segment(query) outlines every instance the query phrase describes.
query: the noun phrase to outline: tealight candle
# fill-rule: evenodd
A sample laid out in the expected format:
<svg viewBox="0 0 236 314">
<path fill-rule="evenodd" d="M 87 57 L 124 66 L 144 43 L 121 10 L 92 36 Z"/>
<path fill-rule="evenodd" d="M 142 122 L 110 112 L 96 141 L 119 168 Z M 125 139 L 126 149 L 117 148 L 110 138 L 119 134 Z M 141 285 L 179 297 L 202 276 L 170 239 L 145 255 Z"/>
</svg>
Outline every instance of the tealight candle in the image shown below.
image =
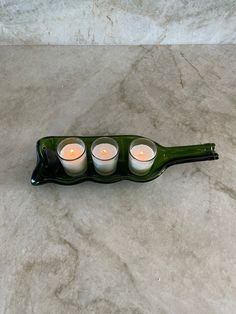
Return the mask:
<svg viewBox="0 0 236 314">
<path fill-rule="evenodd" d="M 119 147 L 117 143 L 114 139 L 106 137 L 102 137 L 97 139 L 92 143 L 91 149 L 91 153 L 94 166 L 97 173 L 101 175 L 110 175 L 116 171 L 117 164 L 119 151 Z"/>
<path fill-rule="evenodd" d="M 63 166 L 66 173 L 71 176 L 77 176 L 81 175 L 86 171 L 87 167 L 87 163 L 86 148 L 84 143 L 81 139 L 74 137 L 76 138 L 67 138 L 63 140 L 58 144 L 57 151 L 58 156 L 62 165 Z"/>
<path fill-rule="evenodd" d="M 148 139 L 144 138 L 137 138 L 131 142 L 129 150 L 129 168 L 132 173 L 139 176 L 146 175 L 150 170 L 152 166 L 156 156 L 157 150 L 155 143 Z"/>
</svg>

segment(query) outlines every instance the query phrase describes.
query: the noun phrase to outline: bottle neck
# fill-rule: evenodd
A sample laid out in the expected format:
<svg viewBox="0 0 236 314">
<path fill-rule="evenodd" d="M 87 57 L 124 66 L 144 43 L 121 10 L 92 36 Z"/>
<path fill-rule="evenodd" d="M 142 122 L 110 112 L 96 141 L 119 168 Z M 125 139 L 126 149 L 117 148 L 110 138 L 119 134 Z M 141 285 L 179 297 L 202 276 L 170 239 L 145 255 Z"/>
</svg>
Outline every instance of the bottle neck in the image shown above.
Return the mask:
<svg viewBox="0 0 236 314">
<path fill-rule="evenodd" d="M 209 160 L 215 160 L 219 158 L 218 154 L 215 151 L 215 144 L 213 143 L 207 143 L 205 144 L 187 146 L 167 147 L 166 148 L 165 155 L 166 159 L 166 163 L 169 165 L 181 163 L 193 162 Z"/>
</svg>

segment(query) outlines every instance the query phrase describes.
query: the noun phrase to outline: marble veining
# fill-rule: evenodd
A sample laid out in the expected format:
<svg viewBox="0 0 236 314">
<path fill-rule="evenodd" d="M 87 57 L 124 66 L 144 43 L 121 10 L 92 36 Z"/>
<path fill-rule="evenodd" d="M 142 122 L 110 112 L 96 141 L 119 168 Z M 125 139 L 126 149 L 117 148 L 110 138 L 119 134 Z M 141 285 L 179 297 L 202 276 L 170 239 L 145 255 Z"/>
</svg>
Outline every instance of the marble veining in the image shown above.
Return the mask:
<svg viewBox="0 0 236 314">
<path fill-rule="evenodd" d="M 98 313 L 105 314 L 184 314 L 195 313 L 233 314 L 236 307 L 236 180 L 236 58 L 235 47 L 230 45 L 212 46 L 66 47 L 0 47 L 0 54 L 0 119 L 0 158 L 0 313 L 9 314 L 19 313 L 32 314 Z M 35 141 L 44 135 L 64 135 L 122 134 L 139 134 L 149 137 L 166 146 L 195 144 L 215 141 L 220 160 L 216 161 L 179 165 L 170 168 L 156 180 L 145 184 L 124 181 L 109 185 L 102 185 L 89 182 L 69 187 L 48 184 L 40 187 L 31 186 L 30 177 L 35 164 Z"/>
<path fill-rule="evenodd" d="M 199 0 L 195 1 L 189 0 L 153 0 L 149 1 L 137 0 L 86 0 L 81 1 L 71 0 L 66 1 L 62 0 L 26 0 L 22 1 L 12 0 L 0 0 L 0 44 L 18 44 L 30 45 L 34 44 L 89 45 L 121 45 L 128 44 L 132 45 L 143 44 L 205 44 L 236 43 L 236 2 L 232 0 Z"/>
</svg>

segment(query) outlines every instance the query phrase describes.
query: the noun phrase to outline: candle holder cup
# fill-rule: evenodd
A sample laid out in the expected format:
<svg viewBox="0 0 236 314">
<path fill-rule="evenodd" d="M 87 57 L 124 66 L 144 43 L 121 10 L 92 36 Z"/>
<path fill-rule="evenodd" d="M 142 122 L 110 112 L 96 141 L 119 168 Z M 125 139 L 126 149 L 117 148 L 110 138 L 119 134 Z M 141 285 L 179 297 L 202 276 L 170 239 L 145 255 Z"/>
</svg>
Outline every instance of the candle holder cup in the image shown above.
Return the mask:
<svg viewBox="0 0 236 314">
<path fill-rule="evenodd" d="M 129 148 L 129 170 L 134 174 L 140 176 L 146 175 L 150 170 L 153 164 L 157 154 L 157 147 L 155 143 L 149 139 L 145 138 L 137 138 L 132 141 Z M 141 150 L 143 146 L 145 150 L 145 147 L 149 149 L 148 153 L 150 154 L 146 156 L 145 155 L 145 160 L 141 154 L 140 157 L 142 158 L 138 158 L 138 154 L 134 155 L 135 154 L 131 151 L 136 147 L 140 147 L 140 152 L 138 153 L 145 153 Z"/>
<path fill-rule="evenodd" d="M 99 174 L 105 176 L 113 174 L 116 171 L 118 158 L 119 154 L 119 146 L 117 142 L 113 138 L 109 137 L 99 137 L 92 143 L 91 148 L 91 154 L 95 171 Z M 97 147 L 101 147 L 101 151 L 96 152 L 96 148 L 99 148 Z"/>
<path fill-rule="evenodd" d="M 87 163 L 86 148 L 85 144 L 80 138 L 76 137 L 71 137 L 63 139 L 61 142 L 58 143 L 56 151 L 59 159 L 63 167 L 65 172 L 70 176 L 79 176 L 85 173 L 87 169 Z M 80 148 L 75 156 L 70 156 L 70 157 L 63 155 L 63 151 L 66 147 L 67 145 L 68 147 L 71 145 L 75 145 L 75 148 Z M 70 151 L 75 151 L 71 147 Z"/>
</svg>

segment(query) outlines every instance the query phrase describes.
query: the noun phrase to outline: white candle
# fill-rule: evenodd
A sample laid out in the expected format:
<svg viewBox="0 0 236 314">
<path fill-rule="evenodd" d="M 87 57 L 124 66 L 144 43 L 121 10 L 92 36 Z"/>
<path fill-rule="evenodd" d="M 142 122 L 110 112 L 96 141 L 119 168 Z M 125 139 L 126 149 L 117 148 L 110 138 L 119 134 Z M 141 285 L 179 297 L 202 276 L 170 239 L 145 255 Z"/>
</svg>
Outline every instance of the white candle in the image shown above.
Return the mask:
<svg viewBox="0 0 236 314">
<path fill-rule="evenodd" d="M 82 174 L 86 171 L 87 167 L 87 159 L 85 145 L 82 140 L 81 140 L 77 138 L 68 138 L 61 142 L 58 146 L 58 153 L 60 161 L 63 166 L 66 173 L 71 176 L 78 176 Z"/>
<path fill-rule="evenodd" d="M 129 157 L 129 168 L 132 173 L 139 176 L 146 175 L 150 170 L 152 166 L 155 159 L 156 153 L 156 145 L 151 141 L 147 139 L 143 138 L 140 138 L 133 141 L 130 146 Z"/>
<path fill-rule="evenodd" d="M 98 174 L 105 175 L 110 175 L 116 171 L 117 164 L 118 158 L 118 144 L 113 139 L 109 138 L 103 138 L 105 137 L 97 139 L 93 142 L 91 149 L 93 162 L 95 169 Z"/>
</svg>

